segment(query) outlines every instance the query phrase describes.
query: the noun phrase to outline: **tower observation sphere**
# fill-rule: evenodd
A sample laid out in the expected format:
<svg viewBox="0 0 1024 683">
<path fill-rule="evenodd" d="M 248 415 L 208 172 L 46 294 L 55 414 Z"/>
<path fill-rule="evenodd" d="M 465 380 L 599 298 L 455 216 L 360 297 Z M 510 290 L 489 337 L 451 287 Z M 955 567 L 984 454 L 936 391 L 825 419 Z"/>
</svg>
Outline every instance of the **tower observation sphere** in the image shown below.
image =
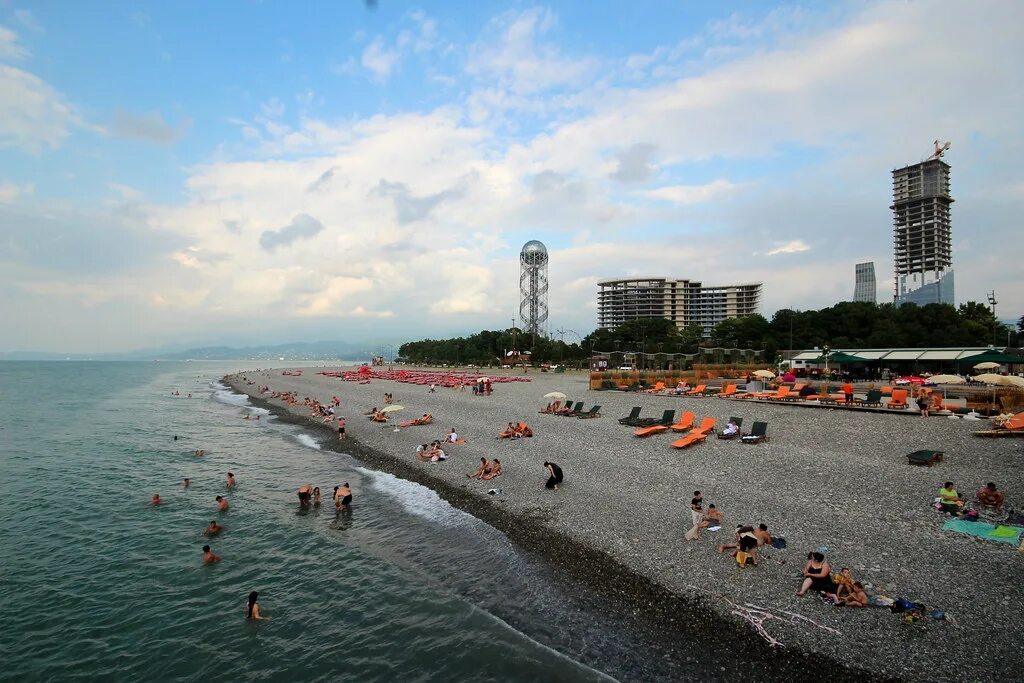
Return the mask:
<svg viewBox="0 0 1024 683">
<path fill-rule="evenodd" d="M 520 255 L 520 316 L 524 331 L 531 334 L 545 336 L 547 331 L 548 309 L 548 253 L 544 244 L 536 240 L 531 240 L 523 246 Z"/>
</svg>

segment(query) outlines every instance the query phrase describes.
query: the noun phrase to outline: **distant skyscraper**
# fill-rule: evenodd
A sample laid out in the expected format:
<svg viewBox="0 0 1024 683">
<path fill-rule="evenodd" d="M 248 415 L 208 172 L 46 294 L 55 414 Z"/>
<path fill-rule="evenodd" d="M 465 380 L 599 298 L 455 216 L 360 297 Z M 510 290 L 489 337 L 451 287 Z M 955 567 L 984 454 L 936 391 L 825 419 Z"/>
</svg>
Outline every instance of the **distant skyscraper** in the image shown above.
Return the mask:
<svg viewBox="0 0 1024 683">
<path fill-rule="evenodd" d="M 520 254 L 521 269 L 520 284 L 521 295 L 520 316 L 524 331 L 531 334 L 545 336 L 548 316 L 548 253 L 544 244 L 536 240 L 531 240 L 524 245 Z"/>
<path fill-rule="evenodd" d="M 923 162 L 892 171 L 893 185 L 894 255 L 895 300 L 899 303 L 943 303 L 954 304 L 950 207 L 954 200 L 950 194 L 950 166 L 940 158 L 945 149 L 936 142 L 936 153 Z"/>
<path fill-rule="evenodd" d="M 874 262 L 856 263 L 855 270 L 855 289 L 853 301 L 857 302 L 864 302 L 877 303 L 877 287 L 874 266 Z"/>
</svg>

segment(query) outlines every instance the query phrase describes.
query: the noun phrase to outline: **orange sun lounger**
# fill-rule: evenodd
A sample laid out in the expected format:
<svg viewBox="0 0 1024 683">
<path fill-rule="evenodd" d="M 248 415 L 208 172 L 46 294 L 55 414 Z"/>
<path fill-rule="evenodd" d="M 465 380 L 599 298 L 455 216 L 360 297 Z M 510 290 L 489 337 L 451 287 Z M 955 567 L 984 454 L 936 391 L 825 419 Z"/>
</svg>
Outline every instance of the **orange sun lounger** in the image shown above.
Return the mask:
<svg viewBox="0 0 1024 683">
<path fill-rule="evenodd" d="M 634 431 L 633 435 L 637 437 L 646 437 L 667 431 L 669 427 L 662 424 L 658 424 L 652 426 L 641 428 Z"/>
<path fill-rule="evenodd" d="M 766 393 L 767 395 L 759 395 L 756 397 L 767 400 L 778 400 L 785 399 L 790 396 L 791 387 L 787 385 L 782 385 L 775 394 Z"/>
<path fill-rule="evenodd" d="M 1024 430 L 1024 412 L 1018 413 L 1008 420 L 996 426 L 997 429 L 1018 430 Z"/>
<path fill-rule="evenodd" d="M 729 384 L 724 386 L 723 390 L 717 395 L 720 397 L 727 397 L 732 396 L 736 394 L 736 384 Z"/>
<path fill-rule="evenodd" d="M 672 443 L 672 447 L 681 449 L 688 447 L 696 443 L 706 440 L 707 436 L 714 428 L 716 421 L 714 418 L 707 417 L 702 420 L 701 425 L 682 438 Z"/>
<path fill-rule="evenodd" d="M 893 389 L 892 393 L 892 397 L 886 408 L 906 408 L 907 404 L 908 390 L 904 389 Z"/>
<path fill-rule="evenodd" d="M 675 432 L 683 432 L 688 430 L 692 427 L 694 419 L 694 412 L 688 411 L 682 414 L 678 422 L 671 425 L 671 429 Z"/>
<path fill-rule="evenodd" d="M 707 388 L 707 384 L 699 384 L 693 389 L 686 393 L 685 395 L 692 396 L 703 394 Z"/>
</svg>

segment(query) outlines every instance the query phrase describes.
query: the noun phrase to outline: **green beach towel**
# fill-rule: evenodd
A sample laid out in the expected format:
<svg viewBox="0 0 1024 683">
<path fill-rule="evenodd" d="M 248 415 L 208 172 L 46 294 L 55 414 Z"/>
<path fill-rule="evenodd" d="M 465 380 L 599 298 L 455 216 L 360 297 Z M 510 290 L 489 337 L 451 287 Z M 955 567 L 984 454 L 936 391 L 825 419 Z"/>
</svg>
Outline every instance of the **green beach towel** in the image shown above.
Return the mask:
<svg viewBox="0 0 1024 683">
<path fill-rule="evenodd" d="M 1002 525 L 998 526 L 980 522 L 970 522 L 959 519 L 951 519 L 945 522 L 943 529 L 974 536 L 993 541 L 1013 544 L 1017 543 L 1024 529 Z"/>
</svg>

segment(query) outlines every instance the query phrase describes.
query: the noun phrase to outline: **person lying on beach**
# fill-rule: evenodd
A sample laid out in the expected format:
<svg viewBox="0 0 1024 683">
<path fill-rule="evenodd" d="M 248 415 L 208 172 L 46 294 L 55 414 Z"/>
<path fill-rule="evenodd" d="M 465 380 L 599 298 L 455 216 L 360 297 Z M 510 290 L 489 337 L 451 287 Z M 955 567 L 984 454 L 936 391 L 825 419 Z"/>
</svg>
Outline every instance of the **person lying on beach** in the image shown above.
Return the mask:
<svg viewBox="0 0 1024 683">
<path fill-rule="evenodd" d="M 218 495 L 215 499 L 217 503 L 219 511 L 227 511 L 229 508 L 229 503 L 227 499 L 223 497 Z"/>
<path fill-rule="evenodd" d="M 303 485 L 298 488 L 297 493 L 300 505 L 305 506 L 309 504 L 313 489 L 312 485 L 307 483 L 308 484 Z"/>
<path fill-rule="evenodd" d="M 691 389 L 690 385 L 685 381 L 680 381 L 675 388 L 674 393 L 679 394 L 685 393 Z"/>
<path fill-rule="evenodd" d="M 800 589 L 795 595 L 802 596 L 812 588 L 816 591 L 828 593 L 834 592 L 835 586 L 831 579 L 831 567 L 821 552 L 813 552 L 808 555 L 808 560 L 802 573 L 803 579 Z"/>
<path fill-rule="evenodd" d="M 467 478 L 476 479 L 482 478 L 485 473 L 490 470 L 490 464 L 486 457 L 481 457 L 480 461 L 481 463 L 479 467 L 472 474 L 466 474 Z"/>
<path fill-rule="evenodd" d="M 218 524 L 215 520 L 211 520 L 209 526 L 204 530 L 203 535 L 215 535 L 220 533 L 224 528 L 223 526 Z"/>
<path fill-rule="evenodd" d="M 204 564 L 209 564 L 219 562 L 222 558 L 214 554 L 211 549 L 209 545 L 204 545 L 202 549 L 203 553 L 203 560 Z"/>
<path fill-rule="evenodd" d="M 985 487 L 979 489 L 976 495 L 978 502 L 987 507 L 991 507 L 998 511 L 1002 509 L 1005 497 L 1003 493 L 997 490 L 996 484 L 992 482 L 988 482 Z"/>
<path fill-rule="evenodd" d="M 387 422 L 388 420 L 387 415 L 381 411 L 376 412 L 371 419 L 371 420 L 375 422 Z"/>
<path fill-rule="evenodd" d="M 490 480 L 502 474 L 502 466 L 499 459 L 495 459 L 492 464 L 488 471 L 483 474 L 480 478 L 483 480 Z"/>
<path fill-rule="evenodd" d="M 723 431 L 723 435 L 728 436 L 736 436 L 739 432 L 739 428 L 731 419 L 726 426 Z"/>
<path fill-rule="evenodd" d="M 314 487 L 313 492 L 313 506 L 318 507 L 322 504 L 322 499 L 321 492 L 319 487 Z"/>
<path fill-rule="evenodd" d="M 509 422 L 505 430 L 498 435 L 502 438 L 515 438 L 516 429 L 515 425 L 511 422 Z"/>
<path fill-rule="evenodd" d="M 868 599 L 861 582 L 853 582 L 852 587 L 849 593 L 841 597 L 837 595 L 837 604 L 843 605 L 849 607 L 864 608 L 868 606 Z"/>
<path fill-rule="evenodd" d="M 757 528 L 753 532 L 757 538 L 759 547 L 760 546 L 773 544 L 773 538 L 768 529 L 767 525 L 764 523 L 760 523 Z"/>
<path fill-rule="evenodd" d="M 232 488 L 236 485 L 236 481 L 234 476 L 232 472 L 227 472 L 226 485 L 228 488 Z"/>
<path fill-rule="evenodd" d="M 161 505 L 162 501 L 159 494 L 157 493 L 156 493 L 152 496 L 151 501 L 151 505 L 156 506 Z"/>
<path fill-rule="evenodd" d="M 352 491 L 348 482 L 345 482 L 344 484 L 336 488 L 334 494 L 334 499 L 336 510 L 343 511 L 352 501 L 353 496 Z"/>
<path fill-rule="evenodd" d="M 545 461 L 544 466 L 550 476 L 544 486 L 548 489 L 557 490 L 559 486 L 563 481 L 564 476 L 561 468 L 556 463 Z"/>
</svg>

